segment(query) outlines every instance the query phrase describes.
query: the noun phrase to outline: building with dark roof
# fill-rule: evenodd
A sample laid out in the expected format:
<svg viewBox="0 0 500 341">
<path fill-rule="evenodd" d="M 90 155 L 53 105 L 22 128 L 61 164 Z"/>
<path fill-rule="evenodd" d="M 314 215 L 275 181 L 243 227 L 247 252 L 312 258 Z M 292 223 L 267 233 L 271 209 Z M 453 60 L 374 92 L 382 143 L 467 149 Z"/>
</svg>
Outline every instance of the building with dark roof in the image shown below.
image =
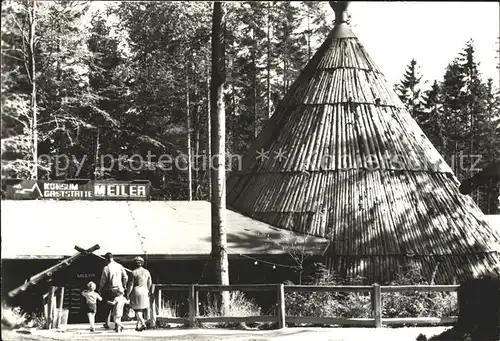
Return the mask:
<svg viewBox="0 0 500 341">
<path fill-rule="evenodd" d="M 210 260 L 211 244 L 211 204 L 205 201 L 142 201 L 46 200 L 2 200 L 1 226 L 2 230 L 2 295 L 27 311 L 40 311 L 41 298 L 50 285 L 65 286 L 64 307 L 70 310 L 69 322 L 85 322 L 81 291 L 90 280 L 98 284 L 104 263 L 98 256 L 111 251 L 117 261 L 131 268 L 135 256 L 143 256 L 155 283 L 174 283 L 178 284 L 213 283 L 214 269 Z M 228 209 L 227 214 L 227 236 L 231 283 L 278 283 L 288 279 L 298 283 L 300 277 L 314 261 L 321 261 L 329 243 L 327 239 L 303 235 L 280 229 L 244 216 Z M 76 254 L 75 246 L 89 248 L 96 244 L 100 247 L 94 254 L 84 255 L 74 260 L 71 256 Z M 291 255 L 305 254 L 304 264 L 298 264 Z M 8 293 L 24 284 L 21 291 L 16 289 L 14 297 L 7 297 Z M 45 271 L 53 266 L 57 267 L 52 271 Z M 185 301 L 181 297 L 179 305 Z"/>
</svg>

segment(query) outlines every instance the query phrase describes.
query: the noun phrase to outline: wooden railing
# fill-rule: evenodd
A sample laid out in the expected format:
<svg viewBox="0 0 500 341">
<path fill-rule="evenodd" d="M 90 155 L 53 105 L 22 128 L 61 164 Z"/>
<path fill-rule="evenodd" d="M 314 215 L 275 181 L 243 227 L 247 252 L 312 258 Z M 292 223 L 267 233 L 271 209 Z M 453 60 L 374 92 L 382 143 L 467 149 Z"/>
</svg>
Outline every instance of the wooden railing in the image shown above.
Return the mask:
<svg viewBox="0 0 500 341">
<path fill-rule="evenodd" d="M 153 323 L 160 321 L 168 323 L 188 324 L 193 327 L 198 323 L 209 322 L 221 323 L 242 322 L 246 323 L 259 322 L 276 322 L 279 328 L 285 328 L 287 323 L 324 324 L 354 326 L 369 326 L 379 328 L 385 325 L 424 324 L 447 324 L 456 322 L 458 317 L 426 317 L 404 318 L 382 318 L 382 293 L 401 292 L 449 292 L 458 291 L 459 285 L 427 285 L 405 286 L 382 286 L 378 285 L 366 286 L 326 286 L 304 285 L 264 284 L 232 285 L 204 285 L 162 284 L 155 284 L 152 314 Z M 334 292 L 357 293 L 370 293 L 373 318 L 347 318 L 303 316 L 286 316 L 285 292 Z M 264 316 L 234 317 L 227 316 L 211 317 L 199 316 L 199 292 L 222 292 L 224 291 L 239 291 L 243 292 L 256 291 L 260 292 L 267 291 L 275 291 L 277 295 L 277 316 L 268 315 Z M 187 318 L 172 318 L 157 316 L 162 308 L 162 293 L 173 291 L 188 291 L 189 313 Z"/>
</svg>

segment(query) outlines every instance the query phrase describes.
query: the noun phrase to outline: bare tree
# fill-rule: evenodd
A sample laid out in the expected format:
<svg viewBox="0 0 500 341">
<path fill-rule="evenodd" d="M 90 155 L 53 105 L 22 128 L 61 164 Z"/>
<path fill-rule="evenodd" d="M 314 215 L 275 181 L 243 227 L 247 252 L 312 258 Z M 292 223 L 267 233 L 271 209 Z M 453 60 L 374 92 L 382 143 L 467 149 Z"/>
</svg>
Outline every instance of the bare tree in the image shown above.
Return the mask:
<svg viewBox="0 0 500 341">
<path fill-rule="evenodd" d="M 189 90 L 190 92 L 189 79 L 190 63 L 188 60 L 186 63 L 186 110 L 187 116 L 186 114 L 187 126 L 187 146 L 188 156 L 187 154 L 188 160 L 187 159 L 188 166 L 188 201 L 192 201 L 192 162 L 191 139 L 191 128 L 190 105 L 190 101 Z"/>
<path fill-rule="evenodd" d="M 33 0 L 29 2 L 28 18 L 29 16 L 29 53 L 30 57 L 29 62 L 30 71 L 29 74 L 32 87 L 31 96 L 32 124 L 33 155 L 33 164 L 32 179 L 38 179 L 38 139 L 37 118 L 36 75 L 35 50 L 35 42 L 36 22 L 37 16 L 36 1 Z"/>
<path fill-rule="evenodd" d="M 287 235 L 283 234 L 281 239 L 272 238 L 268 235 L 265 235 L 266 239 L 271 243 L 286 252 L 293 260 L 296 265 L 290 266 L 298 271 L 299 271 L 299 285 L 302 284 L 302 279 L 304 271 L 304 264 L 306 259 L 314 254 L 311 248 L 317 248 L 318 246 L 314 240 L 311 240 L 311 235 L 305 234 L 297 236 L 289 231 Z M 324 253 L 329 248 L 332 242 L 329 235 L 324 245 L 320 246 Z"/>
</svg>

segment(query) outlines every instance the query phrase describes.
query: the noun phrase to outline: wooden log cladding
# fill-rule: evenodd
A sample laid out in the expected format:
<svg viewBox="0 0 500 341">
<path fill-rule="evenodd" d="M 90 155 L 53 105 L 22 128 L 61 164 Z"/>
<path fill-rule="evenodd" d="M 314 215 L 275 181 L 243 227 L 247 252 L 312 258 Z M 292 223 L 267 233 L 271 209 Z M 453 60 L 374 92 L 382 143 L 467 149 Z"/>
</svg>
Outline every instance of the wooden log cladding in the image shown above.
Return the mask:
<svg viewBox="0 0 500 341">
<path fill-rule="evenodd" d="M 227 202 L 229 206 L 245 214 L 280 228 L 331 238 L 333 242 L 329 252 L 328 263 L 343 275 L 362 275 L 369 280 L 383 281 L 395 279 L 400 267 L 413 263 L 422 266 L 425 276 L 431 277 L 437 265 L 436 280 L 440 283 L 487 272 L 499 275 L 500 252 L 500 234 L 487 225 L 481 212 L 470 197 L 459 194 L 453 172 L 408 112 L 358 39 L 350 34 L 337 39 L 333 30 L 279 104 L 275 115 L 265 126 L 245 156 L 245 168 L 229 176 Z M 269 159 L 256 160 L 254 151 L 262 149 L 268 153 Z M 281 150 L 287 157 L 280 161 L 276 157 Z"/>
<path fill-rule="evenodd" d="M 434 149 L 430 149 L 430 142 L 421 138 L 410 141 L 408 136 L 402 133 L 403 127 L 389 115 L 383 115 L 383 111 L 396 112 L 390 109 L 361 104 L 356 107 L 357 120 L 353 113 L 347 112 L 344 105 L 338 104 L 331 107 L 304 106 L 292 113 L 295 124 L 287 124 L 282 130 L 279 140 L 267 149 L 269 159 L 263 161 L 257 169 L 257 173 L 264 172 L 313 171 L 358 168 L 369 168 L 367 162 L 373 160 L 372 164 L 377 165 L 377 168 L 414 171 L 445 171 L 449 168 Z M 276 156 L 280 150 L 286 153 L 286 158 L 279 163 Z M 331 125 L 325 122 L 338 122 L 339 129 L 332 133 Z M 429 159 L 422 159 L 417 154 L 423 154 L 425 149 L 429 149 Z M 329 167 L 321 167 L 329 164 L 323 160 L 337 160 Z M 406 149 L 420 150 L 416 153 L 407 153 Z M 335 148 L 327 148 L 332 142 L 332 138 Z M 357 163 L 358 155 L 363 157 Z M 329 154 L 327 150 L 337 150 Z M 335 115 L 333 119 L 328 116 Z"/>
</svg>

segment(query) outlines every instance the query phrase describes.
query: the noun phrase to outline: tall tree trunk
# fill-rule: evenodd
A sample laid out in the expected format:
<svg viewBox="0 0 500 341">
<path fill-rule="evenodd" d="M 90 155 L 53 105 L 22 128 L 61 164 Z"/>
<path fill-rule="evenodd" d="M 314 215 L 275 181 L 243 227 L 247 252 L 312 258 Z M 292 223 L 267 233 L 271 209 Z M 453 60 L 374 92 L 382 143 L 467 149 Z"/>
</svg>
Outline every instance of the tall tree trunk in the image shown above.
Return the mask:
<svg viewBox="0 0 500 341">
<path fill-rule="evenodd" d="M 99 165 L 99 161 L 100 141 L 100 128 L 98 118 L 96 121 L 97 129 L 96 138 L 95 155 L 94 174 L 94 180 L 98 180 L 100 178 L 99 174 L 101 170 L 100 170 Z"/>
<path fill-rule="evenodd" d="M 251 33 L 251 37 L 253 44 L 251 52 L 251 56 L 253 73 L 253 105 L 254 127 L 254 137 L 257 137 L 258 133 L 259 120 L 258 116 L 257 107 L 257 70 L 255 50 L 256 51 L 254 30 L 252 28 Z"/>
<path fill-rule="evenodd" d="M 308 61 L 310 60 L 311 56 L 311 47 L 310 40 L 311 36 L 310 19 L 310 6 L 308 6 L 307 11 L 307 36 L 308 54 Z"/>
<path fill-rule="evenodd" d="M 196 133 L 195 138 L 195 153 L 194 157 L 195 177 L 195 187 L 196 199 L 199 199 L 200 196 L 199 193 L 200 180 L 199 175 L 199 164 L 200 136 L 201 124 L 199 109 L 198 86 L 197 81 L 193 83 L 197 86 L 195 86 L 195 91 L 194 95 L 195 101 L 194 112 Z"/>
<path fill-rule="evenodd" d="M 267 18 L 267 90 L 266 88 L 267 96 L 267 116 L 268 120 L 272 115 L 271 108 L 271 89 L 270 85 L 271 71 L 271 31 L 270 33 L 271 27 L 271 1 L 268 1 L 267 6 L 268 13 Z"/>
<path fill-rule="evenodd" d="M 31 4 L 31 8 L 29 10 L 30 30 L 29 35 L 30 68 L 32 89 L 31 90 L 31 105 L 32 117 L 31 136 L 32 134 L 33 167 L 31 176 L 33 180 L 38 180 L 38 138 L 37 115 L 37 99 L 36 74 L 35 51 L 36 14 L 36 1 L 32 0 Z"/>
<path fill-rule="evenodd" d="M 191 129 L 190 108 L 189 85 L 189 62 L 187 62 L 186 67 L 186 109 L 187 119 L 187 140 L 188 162 L 187 160 L 188 168 L 188 201 L 192 201 L 192 164 L 191 141 Z"/>
<path fill-rule="evenodd" d="M 207 167 L 206 172 L 207 173 L 206 177 L 208 180 L 208 195 L 209 201 L 211 201 L 212 195 L 212 186 L 211 177 L 212 161 L 211 138 L 211 99 L 210 78 L 210 74 L 209 61 L 207 57 L 207 66 L 206 79 L 207 101 L 207 155 L 208 160 L 206 166 Z"/>
<path fill-rule="evenodd" d="M 233 155 L 237 154 L 238 152 L 238 146 L 237 125 L 236 114 L 237 112 L 236 103 L 235 86 L 233 81 L 231 84 L 232 90 L 232 94 L 231 98 L 232 102 L 232 113 L 233 119 L 231 123 L 231 129 L 232 147 L 232 151 Z"/>
<path fill-rule="evenodd" d="M 214 2 L 212 36 L 212 68 L 211 91 L 211 109 L 213 122 L 212 127 L 212 155 L 217 156 L 217 160 L 214 164 L 212 170 L 212 203 L 211 207 L 212 221 L 212 256 L 215 262 L 216 284 L 229 285 L 229 275 L 227 249 L 226 222 L 225 158 L 225 116 L 224 93 L 225 71 L 225 48 L 224 44 L 225 18 L 224 2 Z M 227 314 L 229 306 L 229 292 L 224 292 L 221 296 L 221 308 L 223 314 Z"/>
</svg>

